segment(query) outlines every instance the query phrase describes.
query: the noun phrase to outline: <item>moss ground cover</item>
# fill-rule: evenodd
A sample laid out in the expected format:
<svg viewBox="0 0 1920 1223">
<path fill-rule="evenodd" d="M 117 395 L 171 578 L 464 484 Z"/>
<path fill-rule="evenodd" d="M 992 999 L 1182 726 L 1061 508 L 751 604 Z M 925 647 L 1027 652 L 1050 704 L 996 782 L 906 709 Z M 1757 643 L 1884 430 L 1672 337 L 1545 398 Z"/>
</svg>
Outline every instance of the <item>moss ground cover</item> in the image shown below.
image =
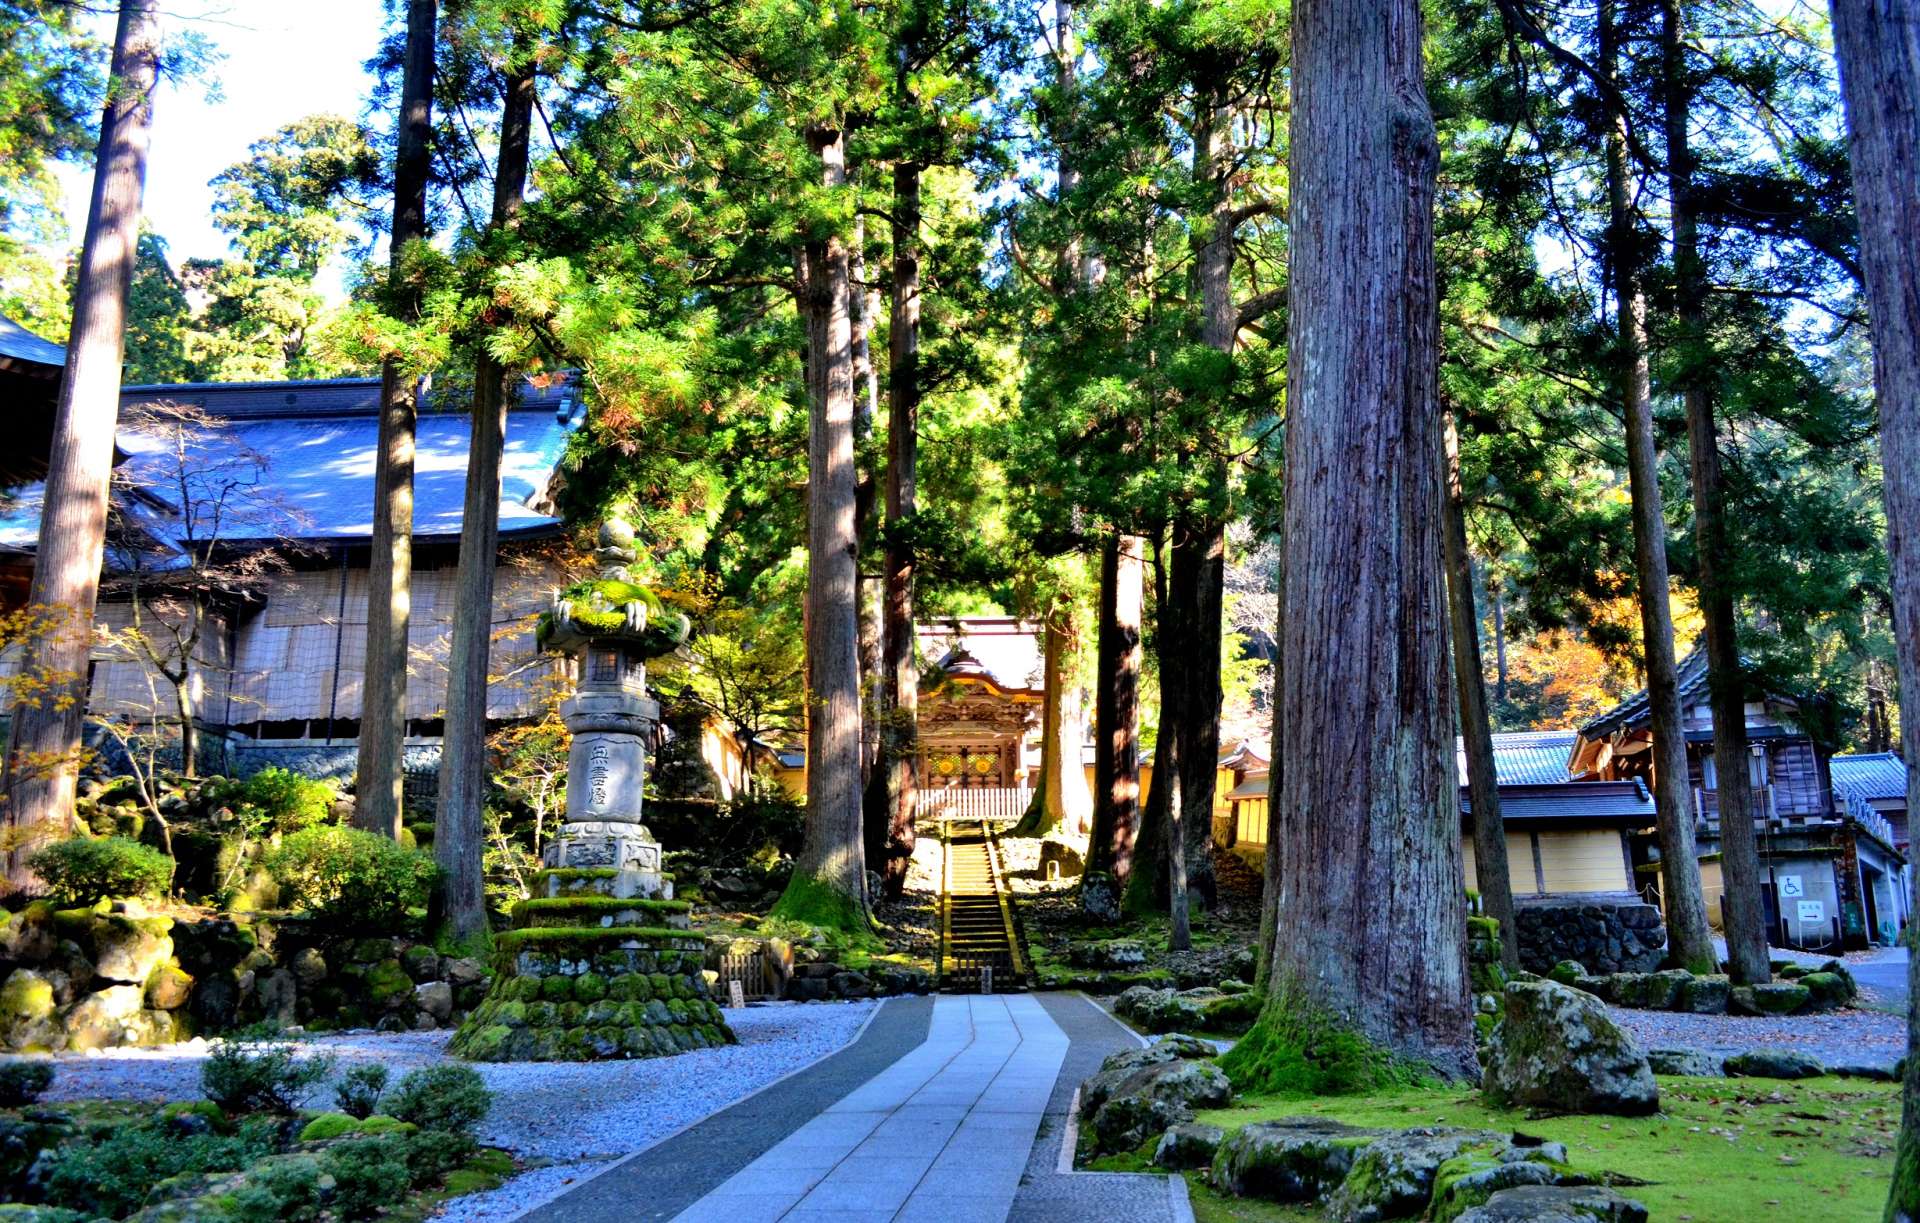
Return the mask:
<svg viewBox="0 0 1920 1223">
<path fill-rule="evenodd" d="M 1224 1109 L 1202 1111 L 1197 1120 L 1233 1129 L 1251 1122 L 1303 1115 L 1323 1116 L 1360 1125 L 1447 1125 L 1524 1132 L 1565 1143 L 1576 1169 L 1614 1173 L 1647 1183 L 1621 1186 L 1621 1191 L 1643 1202 L 1657 1220 L 1721 1221 L 1764 1217 L 1788 1209 L 1797 1223 L 1852 1223 L 1879 1218 L 1892 1169 L 1892 1148 L 1899 1115 L 1898 1085 L 1828 1077 L 1793 1082 L 1753 1079 L 1660 1078 L 1661 1113 L 1641 1119 L 1597 1116 L 1533 1117 L 1525 1112 L 1488 1107 L 1478 1093 L 1460 1088 L 1411 1088 L 1360 1095 L 1314 1098 L 1253 1097 Z M 1194 1208 L 1199 1221 L 1307 1219 L 1320 1216 L 1213 1195 L 1195 1187 Z"/>
</svg>

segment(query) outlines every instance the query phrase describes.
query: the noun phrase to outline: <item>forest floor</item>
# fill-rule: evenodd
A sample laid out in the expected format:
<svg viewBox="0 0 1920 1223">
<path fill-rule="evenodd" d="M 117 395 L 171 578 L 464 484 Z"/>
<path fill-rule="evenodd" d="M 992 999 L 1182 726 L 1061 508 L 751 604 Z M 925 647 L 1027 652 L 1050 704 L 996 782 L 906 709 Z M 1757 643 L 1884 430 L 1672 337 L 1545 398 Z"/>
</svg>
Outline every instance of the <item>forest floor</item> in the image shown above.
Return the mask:
<svg viewBox="0 0 1920 1223">
<path fill-rule="evenodd" d="M 1566 1143 L 1573 1166 L 1610 1180 L 1622 1194 L 1644 1203 L 1654 1219 L 1700 1223 L 1791 1215 L 1798 1223 L 1858 1223 L 1879 1218 L 1892 1171 L 1892 1150 L 1900 1112 L 1897 1085 L 1829 1077 L 1791 1082 L 1749 1079 L 1660 1078 L 1661 1113 L 1647 1118 L 1588 1116 L 1545 1117 L 1488 1107 L 1472 1089 L 1413 1089 L 1362 1096 L 1303 1099 L 1244 1098 L 1228 1108 L 1203 1111 L 1197 1119 L 1232 1130 L 1251 1122 L 1312 1114 L 1360 1125 L 1449 1125 L 1528 1134 Z M 1321 1220 L 1318 1210 L 1222 1196 L 1206 1185 L 1204 1174 L 1189 1174 L 1188 1181 L 1197 1222 Z M 1139 1156 L 1123 1156 L 1091 1165 L 1131 1171 Z"/>
</svg>

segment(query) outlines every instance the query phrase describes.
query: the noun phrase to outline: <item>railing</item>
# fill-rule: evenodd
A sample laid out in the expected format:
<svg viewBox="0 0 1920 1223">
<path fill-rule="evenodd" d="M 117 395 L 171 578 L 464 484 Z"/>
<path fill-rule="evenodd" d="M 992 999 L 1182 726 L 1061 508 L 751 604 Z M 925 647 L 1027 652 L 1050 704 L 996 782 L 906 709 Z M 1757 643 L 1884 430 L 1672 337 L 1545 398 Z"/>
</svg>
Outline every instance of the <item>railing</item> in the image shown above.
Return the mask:
<svg viewBox="0 0 1920 1223">
<path fill-rule="evenodd" d="M 953 787 L 949 788 L 925 788 L 916 790 L 916 818 L 941 821 L 960 820 L 1017 821 L 1024 815 L 1034 796 L 1032 787 Z"/>
<path fill-rule="evenodd" d="M 744 1001 L 766 1000 L 774 996 L 764 952 L 757 950 L 749 953 L 723 955 L 721 959 L 717 993 L 724 1006 L 730 997 L 729 983 L 738 982 L 741 986 Z"/>
</svg>

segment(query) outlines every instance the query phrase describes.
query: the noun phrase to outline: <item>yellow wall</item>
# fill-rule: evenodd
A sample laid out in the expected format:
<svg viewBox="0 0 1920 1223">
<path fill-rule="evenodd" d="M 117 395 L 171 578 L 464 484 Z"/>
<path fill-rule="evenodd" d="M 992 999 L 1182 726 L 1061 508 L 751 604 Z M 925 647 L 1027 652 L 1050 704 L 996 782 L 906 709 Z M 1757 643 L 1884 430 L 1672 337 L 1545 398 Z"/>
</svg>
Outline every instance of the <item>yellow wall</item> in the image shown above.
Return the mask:
<svg viewBox="0 0 1920 1223">
<path fill-rule="evenodd" d="M 1545 830 L 1538 833 L 1542 871 L 1547 892 L 1553 894 L 1631 890 L 1620 833 L 1613 829 L 1577 829 L 1573 830 Z"/>
<path fill-rule="evenodd" d="M 1531 844 L 1526 832 L 1508 832 L 1507 838 L 1508 873 L 1510 890 L 1516 895 L 1537 895 Z M 1469 837 L 1463 841 L 1464 876 L 1467 888 L 1477 890 L 1477 872 L 1473 843 Z"/>
</svg>

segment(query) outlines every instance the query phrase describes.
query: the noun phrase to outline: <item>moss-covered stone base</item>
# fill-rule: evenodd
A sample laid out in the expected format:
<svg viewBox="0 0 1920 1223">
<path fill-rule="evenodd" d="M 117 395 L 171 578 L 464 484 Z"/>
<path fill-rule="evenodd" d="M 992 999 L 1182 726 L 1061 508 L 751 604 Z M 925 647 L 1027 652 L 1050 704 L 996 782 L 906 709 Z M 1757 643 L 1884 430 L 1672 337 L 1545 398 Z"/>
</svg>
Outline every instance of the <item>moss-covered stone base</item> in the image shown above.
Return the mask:
<svg viewBox="0 0 1920 1223">
<path fill-rule="evenodd" d="M 498 940 L 493 987 L 452 1039 L 451 1052 L 473 1061 L 587 1061 L 657 1057 L 736 1042 L 703 977 L 705 946 L 703 937 L 671 929 L 616 928 L 594 929 L 541 928 L 509 932 Z"/>
</svg>

